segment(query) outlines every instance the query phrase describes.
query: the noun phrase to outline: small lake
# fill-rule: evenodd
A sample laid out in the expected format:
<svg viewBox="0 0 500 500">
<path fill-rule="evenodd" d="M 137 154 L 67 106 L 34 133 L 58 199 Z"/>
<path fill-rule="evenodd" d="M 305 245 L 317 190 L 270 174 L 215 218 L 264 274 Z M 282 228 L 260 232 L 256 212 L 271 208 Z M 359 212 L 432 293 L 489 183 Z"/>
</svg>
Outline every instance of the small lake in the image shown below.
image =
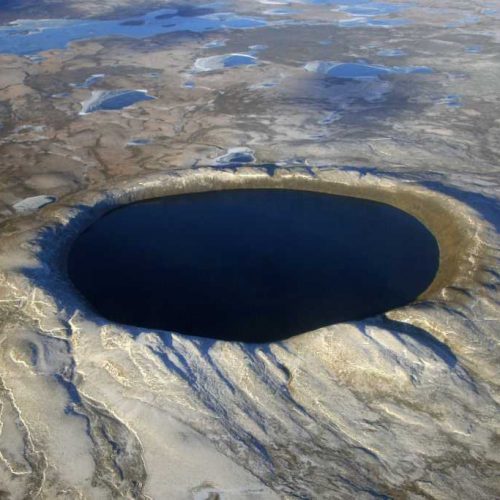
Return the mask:
<svg viewBox="0 0 500 500">
<path fill-rule="evenodd" d="M 68 257 L 68 272 L 71 280 L 97 312 L 108 319 L 123 324 L 226 340 L 252 342 L 271 342 L 336 323 L 366 318 L 412 302 L 430 285 L 438 269 L 439 253 L 436 239 L 417 219 L 389 205 L 356 198 L 302 191 L 265 189 L 244 189 L 172 196 L 127 205 L 107 213 L 82 233 L 73 244 Z"/>
</svg>

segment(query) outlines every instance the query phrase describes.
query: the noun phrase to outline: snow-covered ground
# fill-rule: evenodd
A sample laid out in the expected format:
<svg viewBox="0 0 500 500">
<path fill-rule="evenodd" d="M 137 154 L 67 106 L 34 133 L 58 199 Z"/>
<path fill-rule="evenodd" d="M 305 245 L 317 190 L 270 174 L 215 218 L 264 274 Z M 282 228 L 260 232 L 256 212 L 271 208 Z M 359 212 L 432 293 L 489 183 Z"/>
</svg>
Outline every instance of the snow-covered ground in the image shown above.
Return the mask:
<svg viewBox="0 0 500 500">
<path fill-rule="evenodd" d="M 142 2 L 66 2 L 58 14 L 44 1 L 37 10 L 5 9 L 0 20 L 25 19 L 0 28 L 0 490 L 16 498 L 171 498 L 175 499 L 380 498 L 492 499 L 500 497 L 499 406 L 499 350 L 500 104 L 500 4 L 478 1 L 387 2 L 314 0 L 287 3 L 239 0 L 222 5 L 193 3 L 187 8 Z M 64 253 L 71 239 L 100 213 L 121 203 L 166 194 L 229 187 L 260 186 L 321 190 L 385 201 L 414 214 L 434 232 L 441 249 L 441 266 L 433 286 L 418 303 L 363 321 L 338 324 L 276 343 L 257 345 L 223 342 L 113 324 L 91 311 L 64 276 Z M 108 99 L 122 99 L 123 89 L 148 89 L 139 95 L 156 99 L 91 114 Z"/>
</svg>

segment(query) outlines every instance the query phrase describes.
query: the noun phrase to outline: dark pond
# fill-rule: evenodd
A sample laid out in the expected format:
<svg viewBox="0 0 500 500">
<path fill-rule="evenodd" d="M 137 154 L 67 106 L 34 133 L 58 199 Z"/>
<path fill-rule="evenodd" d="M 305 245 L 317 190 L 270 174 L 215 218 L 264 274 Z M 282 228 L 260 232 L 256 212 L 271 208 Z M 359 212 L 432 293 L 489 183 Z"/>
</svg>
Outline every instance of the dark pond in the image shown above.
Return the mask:
<svg viewBox="0 0 500 500">
<path fill-rule="evenodd" d="M 68 270 L 70 279 L 99 313 L 110 320 L 125 324 L 220 339 L 250 342 L 268 342 L 282 339 L 334 323 L 365 318 L 411 302 L 430 284 L 437 272 L 439 253 L 436 239 L 418 220 L 400 210 L 385 204 L 348 197 L 290 190 L 246 189 L 173 196 L 132 204 L 113 210 L 97 221 L 78 237 L 69 254 Z"/>
</svg>

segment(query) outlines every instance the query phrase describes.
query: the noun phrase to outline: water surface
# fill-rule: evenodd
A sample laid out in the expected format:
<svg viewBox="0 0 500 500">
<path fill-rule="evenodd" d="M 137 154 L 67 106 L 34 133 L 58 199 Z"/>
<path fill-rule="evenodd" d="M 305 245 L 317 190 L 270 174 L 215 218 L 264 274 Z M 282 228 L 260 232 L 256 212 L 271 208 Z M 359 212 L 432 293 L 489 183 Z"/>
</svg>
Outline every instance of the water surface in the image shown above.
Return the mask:
<svg viewBox="0 0 500 500">
<path fill-rule="evenodd" d="M 430 284 L 437 270 L 439 253 L 435 238 L 419 221 L 394 207 L 366 200 L 308 192 L 285 190 L 235 190 L 174 196 L 129 205 L 109 212 L 79 236 L 69 255 L 68 268 L 70 278 L 97 311 L 108 319 L 125 324 L 227 340 L 266 342 L 281 339 L 338 322 L 364 318 L 411 302 Z"/>
</svg>

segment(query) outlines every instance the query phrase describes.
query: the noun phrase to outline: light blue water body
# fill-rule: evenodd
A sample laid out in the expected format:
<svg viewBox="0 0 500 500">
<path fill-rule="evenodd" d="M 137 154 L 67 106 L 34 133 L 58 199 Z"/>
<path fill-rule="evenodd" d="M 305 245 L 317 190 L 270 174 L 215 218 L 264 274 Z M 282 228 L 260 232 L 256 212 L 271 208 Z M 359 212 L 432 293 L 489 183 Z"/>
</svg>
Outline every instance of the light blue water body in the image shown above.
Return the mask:
<svg viewBox="0 0 500 500">
<path fill-rule="evenodd" d="M 69 84 L 73 87 L 81 89 L 91 88 L 94 84 L 102 80 L 105 76 L 104 74 L 94 74 L 90 76 L 84 81 L 85 82 Z"/>
<path fill-rule="evenodd" d="M 221 156 L 215 159 L 215 163 L 220 166 L 234 166 L 238 165 L 254 163 L 255 161 L 255 157 L 252 150 L 245 148 L 238 148 L 229 150 L 227 154 Z"/>
<path fill-rule="evenodd" d="M 93 39 L 98 37 L 121 36 L 140 39 L 166 33 L 183 32 L 199 33 L 223 29 L 246 29 L 262 27 L 269 24 L 266 20 L 253 17 L 241 16 L 231 13 L 219 13 L 196 16 L 186 16 L 178 15 L 174 9 L 163 9 L 151 12 L 140 18 L 113 20 L 88 20 L 66 19 L 20 20 L 0 27 L 0 53 L 10 53 L 20 55 L 26 55 L 53 49 L 62 49 L 74 40 Z"/>
<path fill-rule="evenodd" d="M 107 111 L 119 110 L 133 105 L 141 101 L 153 100 L 156 97 L 148 95 L 147 91 L 143 90 L 132 90 L 126 89 L 124 90 L 98 91 L 94 92 L 90 99 L 82 104 L 82 110 L 80 114 L 86 114 L 102 110 Z"/>
<path fill-rule="evenodd" d="M 243 65 L 250 65 L 255 64 L 255 58 L 249 55 L 241 54 L 232 54 L 226 57 L 225 56 L 223 63 L 225 67 L 237 67 Z"/>
<path fill-rule="evenodd" d="M 339 27 L 348 28 L 371 27 L 376 28 L 385 28 L 398 27 L 405 26 L 411 23 L 407 19 L 399 18 L 381 18 L 370 16 L 364 16 L 362 17 L 354 17 L 351 19 L 347 19 L 339 21 L 338 24 Z"/>
<path fill-rule="evenodd" d="M 344 4 L 339 7 L 339 10 L 358 16 L 375 16 L 384 14 L 385 15 L 399 12 L 404 9 L 408 7 L 407 5 L 397 4 L 379 3 L 375 2 L 371 3 L 361 2 L 363 3 L 358 2 L 348 5 L 344 5 Z"/>
<path fill-rule="evenodd" d="M 385 57 L 402 57 L 407 55 L 406 52 L 400 49 L 382 49 L 377 52 L 377 55 Z"/>
<path fill-rule="evenodd" d="M 306 71 L 318 73 L 330 78 L 353 79 L 372 79 L 387 75 L 396 74 L 410 74 L 421 73 L 428 74 L 432 72 L 430 68 L 423 66 L 411 66 L 407 67 L 393 66 L 386 66 L 360 63 L 320 61 L 314 61 L 306 64 L 305 67 Z"/>
<path fill-rule="evenodd" d="M 255 65 L 258 59 L 254 56 L 246 54 L 230 53 L 232 54 L 227 54 L 198 58 L 195 62 L 193 72 L 198 73 L 208 72 L 228 68 L 235 68 L 241 66 Z"/>
<path fill-rule="evenodd" d="M 351 5 L 366 4 L 371 3 L 371 0 L 294 0 L 290 3 L 295 3 L 311 5 Z"/>
</svg>

